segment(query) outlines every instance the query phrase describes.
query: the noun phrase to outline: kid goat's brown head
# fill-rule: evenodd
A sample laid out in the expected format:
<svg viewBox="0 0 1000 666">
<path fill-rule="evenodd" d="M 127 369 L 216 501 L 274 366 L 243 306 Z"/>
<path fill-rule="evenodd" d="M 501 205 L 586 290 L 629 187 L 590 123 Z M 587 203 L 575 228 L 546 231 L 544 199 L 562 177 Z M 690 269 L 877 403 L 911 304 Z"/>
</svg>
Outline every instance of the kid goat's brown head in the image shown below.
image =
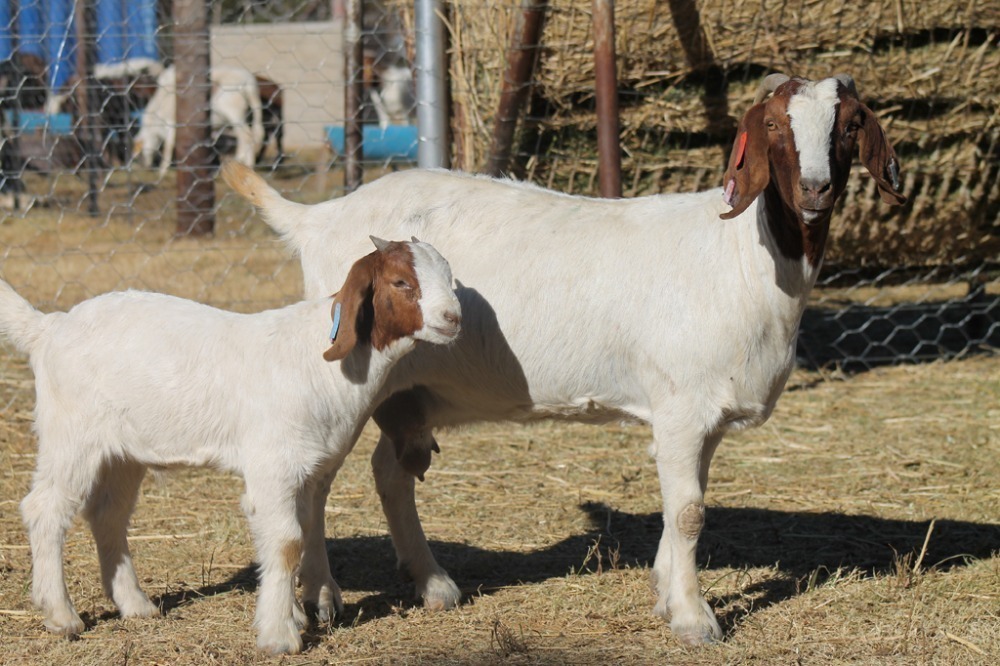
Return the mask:
<svg viewBox="0 0 1000 666">
<path fill-rule="evenodd" d="M 331 347 L 324 352 L 324 359 L 331 362 L 342 360 L 359 344 L 368 344 L 380 352 L 396 340 L 407 338 L 441 344 L 453 341 L 460 332 L 461 308 L 452 288 L 452 276 L 448 264 L 433 247 L 414 238 L 411 242 L 388 242 L 372 237 L 377 250 L 353 263 L 343 287 L 334 295 L 332 314 L 334 329 L 331 333 Z"/>
<path fill-rule="evenodd" d="M 828 221 L 835 202 L 844 190 L 856 146 L 862 163 L 875 179 L 882 199 L 889 204 L 903 204 L 906 199 L 900 193 L 899 167 L 895 154 L 873 112 L 859 100 L 853 78 L 843 75 L 815 82 L 774 73 L 764 80 L 751 107 L 741 121 L 724 179 L 724 199 L 733 209 L 721 215 L 722 219 L 730 219 L 742 213 L 770 184 L 789 214 L 806 226 Z"/>
</svg>

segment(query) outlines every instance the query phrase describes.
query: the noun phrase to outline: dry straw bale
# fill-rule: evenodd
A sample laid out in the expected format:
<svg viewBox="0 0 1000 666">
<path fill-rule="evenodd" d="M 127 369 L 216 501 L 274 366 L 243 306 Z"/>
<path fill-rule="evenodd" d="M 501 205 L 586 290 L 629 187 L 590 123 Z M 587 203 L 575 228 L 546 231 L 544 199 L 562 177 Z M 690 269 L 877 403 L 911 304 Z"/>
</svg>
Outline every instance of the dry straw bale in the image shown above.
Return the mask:
<svg viewBox="0 0 1000 666">
<path fill-rule="evenodd" d="M 698 0 L 693 3 L 619 0 L 615 5 L 625 196 L 717 186 L 737 117 L 750 105 L 760 75 L 771 69 L 816 79 L 843 71 L 854 75 L 862 98 L 877 111 L 901 157 L 909 205 L 893 210 L 879 203 L 870 177 L 857 168 L 835 224 L 827 260 L 832 263 L 895 265 L 980 262 L 1000 257 L 996 217 L 1000 208 L 1000 82 L 1000 5 L 990 0 L 947 0 L 923 3 L 877 0 L 859 8 L 830 0 Z M 594 75 L 591 2 L 551 0 L 547 10 L 539 64 L 532 86 L 534 116 L 522 126 L 520 163 L 524 176 L 567 192 L 596 193 L 596 145 L 593 107 Z M 452 2 L 447 6 L 456 166 L 473 172 L 485 164 L 509 46 L 522 10 L 521 3 Z M 714 67 L 724 75 L 714 97 L 707 87 L 705 72 Z"/>
</svg>

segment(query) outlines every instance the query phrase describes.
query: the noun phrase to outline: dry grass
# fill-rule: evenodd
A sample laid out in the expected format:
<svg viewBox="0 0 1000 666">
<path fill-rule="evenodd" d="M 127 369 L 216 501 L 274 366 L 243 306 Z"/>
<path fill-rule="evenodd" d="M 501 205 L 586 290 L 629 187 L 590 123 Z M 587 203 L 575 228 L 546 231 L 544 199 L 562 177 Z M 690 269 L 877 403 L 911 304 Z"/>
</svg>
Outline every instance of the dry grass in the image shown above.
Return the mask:
<svg viewBox="0 0 1000 666">
<path fill-rule="evenodd" d="M 328 549 L 348 607 L 335 627 L 310 630 L 306 654 L 276 660 L 256 653 L 252 625 L 255 589 L 252 548 L 239 507 L 240 480 L 200 469 L 147 479 L 130 533 L 138 570 L 147 590 L 164 607 L 164 619 L 122 621 L 102 594 L 92 538 L 82 525 L 70 532 L 66 549 L 68 586 L 89 630 L 73 643 L 47 634 L 29 601 L 30 555 L 16 506 L 29 487 L 36 448 L 31 431 L 32 377 L 24 359 L 0 352 L 0 664 L 148 664 L 502 663 L 841 664 L 993 664 L 1000 655 L 1000 359 L 987 353 L 956 362 L 886 368 L 842 379 L 797 372 L 769 425 L 729 438 L 715 459 L 706 528 L 700 548 L 701 582 L 727 633 L 723 644 L 695 651 L 676 644 L 664 622 L 652 617 L 648 573 L 660 531 L 658 485 L 644 448 L 651 434 L 646 426 L 487 425 L 441 435 L 443 450 L 417 493 L 434 552 L 463 588 L 467 599 L 455 612 L 430 613 L 413 603 L 411 586 L 399 579 L 367 463 L 376 435 L 369 429 L 337 479 L 327 509 Z M 216 239 L 174 241 L 169 215 L 139 224 L 114 217 L 101 221 L 36 211 L 0 227 L 4 275 L 28 295 L 54 309 L 109 288 L 146 286 L 246 309 L 289 300 L 300 291 L 298 267 L 240 204 L 225 198 Z M 312 196 L 308 181 L 299 182 L 301 199 Z"/>
<path fill-rule="evenodd" d="M 238 508 L 239 480 L 203 470 L 147 480 L 132 527 L 132 542 L 141 577 L 166 610 L 163 620 L 120 620 L 102 594 L 93 543 L 83 527 L 72 531 L 67 546 L 68 586 L 90 629 L 75 643 L 47 635 L 28 599 L 30 557 L 16 508 L 29 483 L 35 445 L 30 434 L 30 375 L 22 362 L 11 362 L 1 388 L 11 402 L 4 419 L 0 459 L 4 471 L 0 503 L 0 635 L 6 664 L 251 663 L 812 663 L 993 664 L 1000 648 L 1000 496 L 997 489 L 1000 441 L 1000 357 L 983 357 L 957 362 L 885 369 L 837 382 L 799 373 L 769 426 L 729 439 L 716 458 L 707 527 L 700 550 L 701 580 L 728 633 L 724 644 L 697 651 L 677 645 L 663 622 L 652 617 L 648 573 L 660 529 L 656 475 L 644 452 L 648 428 L 628 425 L 601 428 L 559 424 L 482 426 L 442 436 L 443 449 L 418 497 L 436 553 L 464 588 L 466 603 L 451 613 L 430 613 L 414 605 L 410 587 L 398 579 L 367 463 L 375 435 L 369 429 L 338 479 L 327 507 L 328 547 L 348 607 L 337 627 L 309 632 L 309 652 L 299 657 L 272 661 L 254 650 L 252 549 Z"/>
</svg>

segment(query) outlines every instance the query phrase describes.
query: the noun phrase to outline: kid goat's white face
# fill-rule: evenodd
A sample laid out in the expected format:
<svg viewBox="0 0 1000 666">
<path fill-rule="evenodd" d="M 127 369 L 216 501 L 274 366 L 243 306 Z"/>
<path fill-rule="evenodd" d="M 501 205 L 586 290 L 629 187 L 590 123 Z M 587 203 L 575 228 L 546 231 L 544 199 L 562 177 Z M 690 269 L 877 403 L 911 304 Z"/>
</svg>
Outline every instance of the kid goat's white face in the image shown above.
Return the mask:
<svg viewBox="0 0 1000 666">
<path fill-rule="evenodd" d="M 426 243 L 415 241 L 409 244 L 413 255 L 414 268 L 421 290 L 421 296 L 419 302 L 423 319 L 423 327 L 414 335 L 415 339 L 437 344 L 449 343 L 459 335 L 461 320 L 461 307 L 453 289 L 453 278 L 449 264 L 433 247 Z"/>
</svg>

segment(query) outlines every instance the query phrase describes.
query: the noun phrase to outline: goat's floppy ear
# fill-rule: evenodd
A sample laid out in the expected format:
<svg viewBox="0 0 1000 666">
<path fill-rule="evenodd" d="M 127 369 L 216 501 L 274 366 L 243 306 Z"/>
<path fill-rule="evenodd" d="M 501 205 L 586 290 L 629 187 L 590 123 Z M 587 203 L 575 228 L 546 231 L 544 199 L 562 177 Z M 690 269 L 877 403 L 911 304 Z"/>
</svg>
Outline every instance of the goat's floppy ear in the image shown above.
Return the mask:
<svg viewBox="0 0 1000 666">
<path fill-rule="evenodd" d="M 756 104 L 745 114 L 738 127 L 737 135 L 724 177 L 724 201 L 731 206 L 732 210 L 719 216 L 723 219 L 731 219 L 743 213 L 765 188 L 769 181 L 768 139 L 764 119 L 764 104 Z"/>
<path fill-rule="evenodd" d="M 372 292 L 376 263 L 380 255 L 376 251 L 355 262 L 350 271 L 341 289 L 335 294 L 332 309 L 332 315 L 334 326 L 331 332 L 331 347 L 323 353 L 323 357 L 327 362 L 339 361 L 346 357 L 356 345 L 359 339 L 370 337 L 370 329 L 372 322 L 363 309 Z"/>
<path fill-rule="evenodd" d="M 859 153 L 861 161 L 876 181 L 879 193 L 883 201 L 892 205 L 900 205 L 906 202 L 906 197 L 899 193 L 901 189 L 898 161 L 892 147 L 889 143 L 882 128 L 873 112 L 865 104 L 860 104 L 862 124 L 858 132 Z"/>
</svg>

